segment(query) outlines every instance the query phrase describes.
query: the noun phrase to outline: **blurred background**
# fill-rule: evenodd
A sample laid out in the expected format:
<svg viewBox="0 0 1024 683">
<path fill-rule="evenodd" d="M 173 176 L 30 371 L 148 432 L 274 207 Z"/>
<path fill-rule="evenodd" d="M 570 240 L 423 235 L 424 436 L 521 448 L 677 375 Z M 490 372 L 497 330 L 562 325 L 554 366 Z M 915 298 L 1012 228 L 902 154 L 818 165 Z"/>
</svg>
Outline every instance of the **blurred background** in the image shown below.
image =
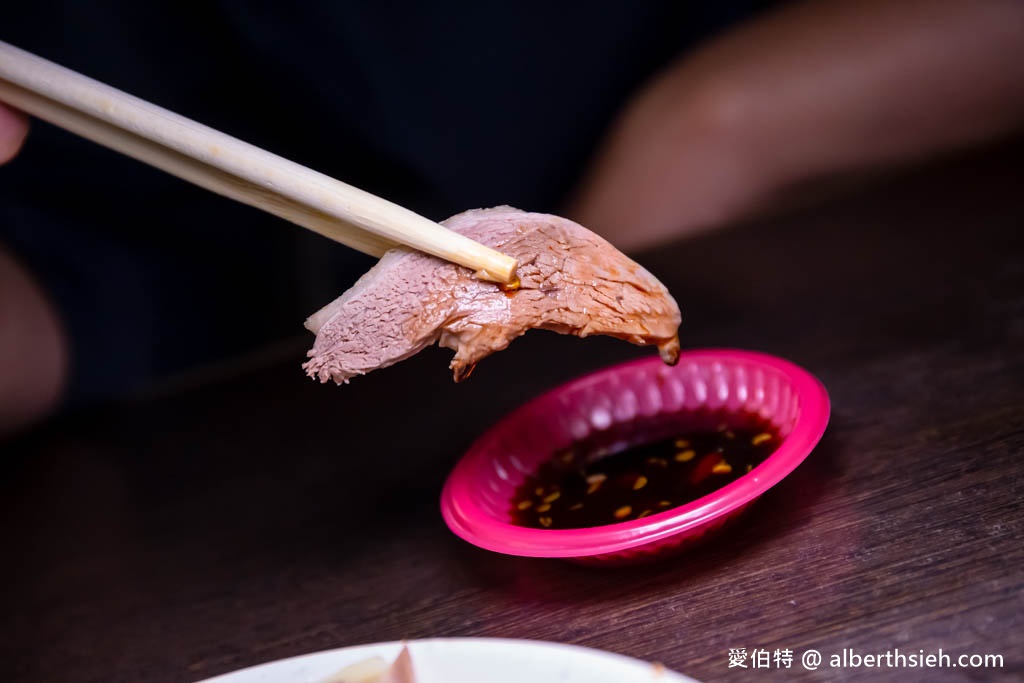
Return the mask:
<svg viewBox="0 0 1024 683">
<path fill-rule="evenodd" d="M 0 39 L 439 220 L 465 209 L 503 204 L 571 216 L 633 252 L 828 195 L 915 163 L 1016 137 L 1024 120 L 1024 12 L 1017 2 L 906 2 L 825 0 L 807 3 L 736 1 L 723 2 L 477 3 L 325 2 L 285 4 L 220 0 L 184 10 L 179 3 L 14 2 L 3 10 Z M 197 188 L 40 122 L 34 122 L 20 155 L 0 170 L 0 241 L 54 310 L 62 335 L 61 370 L 42 412 L 131 394 L 175 376 L 301 336 L 303 318 L 332 299 L 373 263 L 365 256 Z"/>
</svg>

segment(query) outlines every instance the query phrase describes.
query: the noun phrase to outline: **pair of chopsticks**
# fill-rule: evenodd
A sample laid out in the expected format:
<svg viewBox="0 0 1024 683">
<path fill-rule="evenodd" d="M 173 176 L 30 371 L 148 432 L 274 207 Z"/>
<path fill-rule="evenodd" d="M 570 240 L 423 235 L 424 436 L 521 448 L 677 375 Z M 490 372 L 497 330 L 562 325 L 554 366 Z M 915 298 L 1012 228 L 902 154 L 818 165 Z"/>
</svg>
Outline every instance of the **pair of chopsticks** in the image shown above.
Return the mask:
<svg viewBox="0 0 1024 683">
<path fill-rule="evenodd" d="M 214 192 L 268 212 L 375 257 L 400 244 L 473 269 L 480 278 L 505 283 L 515 282 L 517 264 L 516 260 L 386 200 L 217 131 L 0 41 L 0 101 L 79 135 Z"/>
</svg>

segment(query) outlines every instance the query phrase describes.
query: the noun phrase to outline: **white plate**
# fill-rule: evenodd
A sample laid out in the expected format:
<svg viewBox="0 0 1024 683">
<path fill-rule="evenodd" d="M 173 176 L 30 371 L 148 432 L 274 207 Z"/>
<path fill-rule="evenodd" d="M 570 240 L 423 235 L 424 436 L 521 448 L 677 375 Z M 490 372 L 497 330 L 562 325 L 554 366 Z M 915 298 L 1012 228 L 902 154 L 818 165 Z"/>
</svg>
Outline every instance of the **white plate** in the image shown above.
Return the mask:
<svg viewBox="0 0 1024 683">
<path fill-rule="evenodd" d="M 476 638 L 408 640 L 418 683 L 581 683 L 699 683 L 693 679 L 643 661 L 594 649 L 540 641 Z M 349 647 L 281 660 L 208 679 L 199 683 L 318 683 L 354 662 L 377 656 L 392 661 L 401 649 L 400 641 Z"/>
</svg>

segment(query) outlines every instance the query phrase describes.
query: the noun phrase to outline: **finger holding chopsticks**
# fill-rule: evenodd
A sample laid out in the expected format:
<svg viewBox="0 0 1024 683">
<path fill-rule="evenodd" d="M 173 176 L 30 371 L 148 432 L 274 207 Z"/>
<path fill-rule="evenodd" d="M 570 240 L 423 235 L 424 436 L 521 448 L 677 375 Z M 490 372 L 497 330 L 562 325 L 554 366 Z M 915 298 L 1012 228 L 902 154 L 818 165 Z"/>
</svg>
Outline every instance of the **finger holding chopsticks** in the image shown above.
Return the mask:
<svg viewBox="0 0 1024 683">
<path fill-rule="evenodd" d="M 400 244 L 473 269 L 480 278 L 508 284 L 516 281 L 516 260 L 389 201 L 295 163 L 0 41 L 0 100 L 23 111 L 214 192 L 268 212 L 375 257 Z"/>
</svg>

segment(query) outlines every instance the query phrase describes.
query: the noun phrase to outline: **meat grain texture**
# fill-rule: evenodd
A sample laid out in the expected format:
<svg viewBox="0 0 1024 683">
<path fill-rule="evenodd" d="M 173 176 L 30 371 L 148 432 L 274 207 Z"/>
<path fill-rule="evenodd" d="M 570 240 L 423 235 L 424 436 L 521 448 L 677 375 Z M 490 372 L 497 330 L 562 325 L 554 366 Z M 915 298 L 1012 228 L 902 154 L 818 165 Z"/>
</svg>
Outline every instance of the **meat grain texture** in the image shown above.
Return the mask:
<svg viewBox="0 0 1024 683">
<path fill-rule="evenodd" d="M 664 362 L 672 364 L 678 359 L 680 312 L 674 299 L 657 279 L 602 238 L 570 220 L 551 215 L 524 212 L 508 207 L 467 211 L 442 222 L 449 228 L 518 259 L 520 287 L 512 292 L 476 278 L 470 270 L 423 253 L 402 248 L 390 250 L 344 294 L 306 320 L 306 327 L 317 336 L 304 367 L 310 377 L 346 384 L 350 378 L 400 362 L 435 342 L 456 352 L 450 366 L 457 382 L 466 378 L 481 359 L 508 346 L 511 341 L 533 328 L 580 336 L 608 335 L 641 345 L 657 345 Z"/>
</svg>

